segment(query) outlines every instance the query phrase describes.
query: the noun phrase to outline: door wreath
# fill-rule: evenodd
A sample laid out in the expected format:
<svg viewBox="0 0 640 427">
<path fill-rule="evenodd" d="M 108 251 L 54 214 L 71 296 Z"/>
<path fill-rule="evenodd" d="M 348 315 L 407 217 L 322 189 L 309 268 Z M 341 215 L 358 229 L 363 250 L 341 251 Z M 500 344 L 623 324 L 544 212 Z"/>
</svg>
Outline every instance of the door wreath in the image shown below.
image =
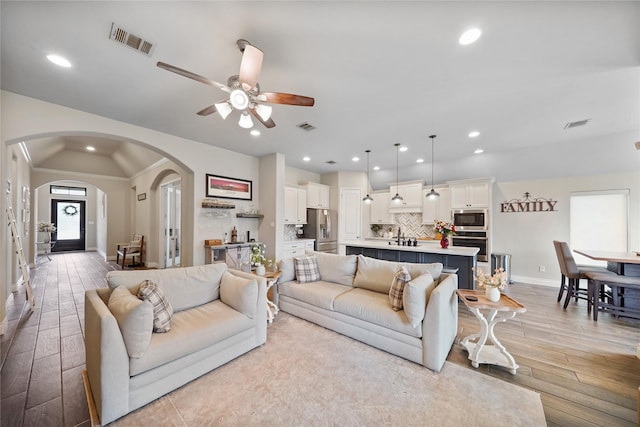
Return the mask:
<svg viewBox="0 0 640 427">
<path fill-rule="evenodd" d="M 75 206 L 71 205 L 68 205 L 63 208 L 63 211 L 66 215 L 71 216 L 78 214 L 78 210 Z"/>
</svg>

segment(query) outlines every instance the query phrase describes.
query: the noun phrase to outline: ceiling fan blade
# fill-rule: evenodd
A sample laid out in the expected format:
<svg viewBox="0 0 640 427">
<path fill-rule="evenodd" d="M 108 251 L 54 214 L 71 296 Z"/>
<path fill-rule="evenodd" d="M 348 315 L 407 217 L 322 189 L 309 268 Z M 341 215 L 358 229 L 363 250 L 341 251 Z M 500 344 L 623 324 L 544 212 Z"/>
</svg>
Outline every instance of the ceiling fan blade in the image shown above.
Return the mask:
<svg viewBox="0 0 640 427">
<path fill-rule="evenodd" d="M 156 63 L 158 67 L 175 73 L 194 80 L 202 83 L 216 87 L 228 93 L 232 92 L 230 88 L 220 83 L 175 66 L 160 61 Z"/>
<path fill-rule="evenodd" d="M 247 44 L 244 48 L 239 74 L 239 80 L 242 86 L 243 90 L 248 91 L 256 87 L 261 69 L 263 58 L 263 52 L 254 46 Z"/>
<path fill-rule="evenodd" d="M 207 116 L 217 112 L 215 105 L 211 105 L 197 112 L 197 115 L 203 116 Z"/>
<path fill-rule="evenodd" d="M 299 106 L 314 106 L 315 99 L 311 97 L 285 93 L 271 92 L 261 92 L 257 97 L 258 100 L 271 103 L 280 104 L 292 105 Z"/>
<path fill-rule="evenodd" d="M 275 127 L 275 122 L 270 118 L 266 121 L 264 121 L 256 111 L 252 108 L 248 109 L 254 117 L 259 121 L 267 128 L 271 128 Z"/>
</svg>

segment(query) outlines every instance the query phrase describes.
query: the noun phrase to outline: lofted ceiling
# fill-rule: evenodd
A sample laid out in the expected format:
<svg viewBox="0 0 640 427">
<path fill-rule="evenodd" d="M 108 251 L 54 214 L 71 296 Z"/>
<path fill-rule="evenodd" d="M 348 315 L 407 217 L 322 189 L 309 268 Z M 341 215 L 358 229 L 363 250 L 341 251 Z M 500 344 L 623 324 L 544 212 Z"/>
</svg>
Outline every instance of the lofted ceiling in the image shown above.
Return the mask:
<svg viewBox="0 0 640 427">
<path fill-rule="evenodd" d="M 485 176 L 506 180 L 531 179 L 640 169 L 640 152 L 633 147 L 640 134 L 640 1 L 497 2 L 273 1 L 244 2 L 204 1 L 92 1 L 88 2 L 30 1 L 1 1 L 1 89 L 254 156 L 278 152 L 285 154 L 287 165 L 322 174 L 339 170 L 365 171 L 365 150 L 371 149 L 371 164 L 382 168 L 370 174 L 374 188 L 383 188 L 396 179 L 396 142 L 409 148 L 398 156 L 399 180 L 431 179 L 431 154 L 428 135 L 435 134 L 435 181 Z M 238 72 L 241 56 L 235 40 L 245 38 L 265 53 L 259 81 L 262 90 L 313 96 L 316 101 L 314 108 L 274 105 L 272 117 L 277 126 L 269 130 L 255 122 L 262 135 L 256 137 L 238 126 L 237 111 L 224 120 L 218 114 L 202 117 L 195 113 L 226 96 L 225 92 L 156 67 L 159 60 L 223 83 Z M 82 150 L 86 142 L 66 138 L 26 142 L 36 166 L 54 167 L 61 150 Z M 116 155 L 118 141 L 90 141 L 128 177 L 159 158 L 139 153 L 131 156 Z M 109 39 L 112 22 L 152 44 L 150 56 Z M 464 47 L 457 42 L 461 32 L 475 26 L 484 31 L 478 42 Z M 74 65 L 68 69 L 59 68 L 44 59 L 49 52 L 63 55 Z M 564 129 L 567 123 L 588 119 L 585 126 Z M 315 129 L 306 132 L 297 125 L 309 122 Z M 472 129 L 481 132 L 475 139 L 467 136 Z"/>
</svg>

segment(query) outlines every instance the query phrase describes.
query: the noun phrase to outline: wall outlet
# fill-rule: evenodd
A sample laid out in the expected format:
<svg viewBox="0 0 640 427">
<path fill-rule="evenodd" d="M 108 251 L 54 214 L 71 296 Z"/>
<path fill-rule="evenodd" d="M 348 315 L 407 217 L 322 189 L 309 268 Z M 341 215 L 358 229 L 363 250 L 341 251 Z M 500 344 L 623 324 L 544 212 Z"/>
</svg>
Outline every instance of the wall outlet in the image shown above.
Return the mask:
<svg viewBox="0 0 640 427">
<path fill-rule="evenodd" d="M 541 265 L 539 267 L 539 272 L 545 272 L 546 270 L 545 266 Z"/>
</svg>

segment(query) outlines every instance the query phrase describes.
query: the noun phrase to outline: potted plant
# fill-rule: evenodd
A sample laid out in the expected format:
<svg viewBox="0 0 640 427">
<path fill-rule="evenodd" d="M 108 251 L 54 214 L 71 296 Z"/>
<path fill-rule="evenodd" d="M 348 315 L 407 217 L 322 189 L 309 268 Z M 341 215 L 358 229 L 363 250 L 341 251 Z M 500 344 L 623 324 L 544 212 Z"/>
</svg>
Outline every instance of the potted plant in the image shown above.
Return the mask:
<svg viewBox="0 0 640 427">
<path fill-rule="evenodd" d="M 42 233 L 41 236 L 42 236 L 40 240 L 44 243 L 49 243 L 51 238 L 51 233 L 56 231 L 56 226 L 52 223 L 51 222 L 39 221 L 37 224 L 37 229 L 38 233 Z"/>
<path fill-rule="evenodd" d="M 474 277 L 474 281 L 478 283 L 478 288 L 485 288 L 485 295 L 490 301 L 495 302 L 499 301 L 501 295 L 500 290 L 504 289 L 506 282 L 506 273 L 503 268 L 500 268 L 495 270 L 493 275 L 487 274 L 482 271 L 478 271 Z"/>
<path fill-rule="evenodd" d="M 262 276 L 266 273 L 265 266 L 267 259 L 265 256 L 266 244 L 253 244 L 252 247 L 251 262 L 256 268 L 256 274 Z"/>
<path fill-rule="evenodd" d="M 452 222 L 439 220 L 434 221 L 434 231 L 441 235 L 440 243 L 442 248 L 444 249 L 448 248 L 450 242 L 449 240 L 451 236 L 456 234 L 456 229 Z"/>
</svg>

